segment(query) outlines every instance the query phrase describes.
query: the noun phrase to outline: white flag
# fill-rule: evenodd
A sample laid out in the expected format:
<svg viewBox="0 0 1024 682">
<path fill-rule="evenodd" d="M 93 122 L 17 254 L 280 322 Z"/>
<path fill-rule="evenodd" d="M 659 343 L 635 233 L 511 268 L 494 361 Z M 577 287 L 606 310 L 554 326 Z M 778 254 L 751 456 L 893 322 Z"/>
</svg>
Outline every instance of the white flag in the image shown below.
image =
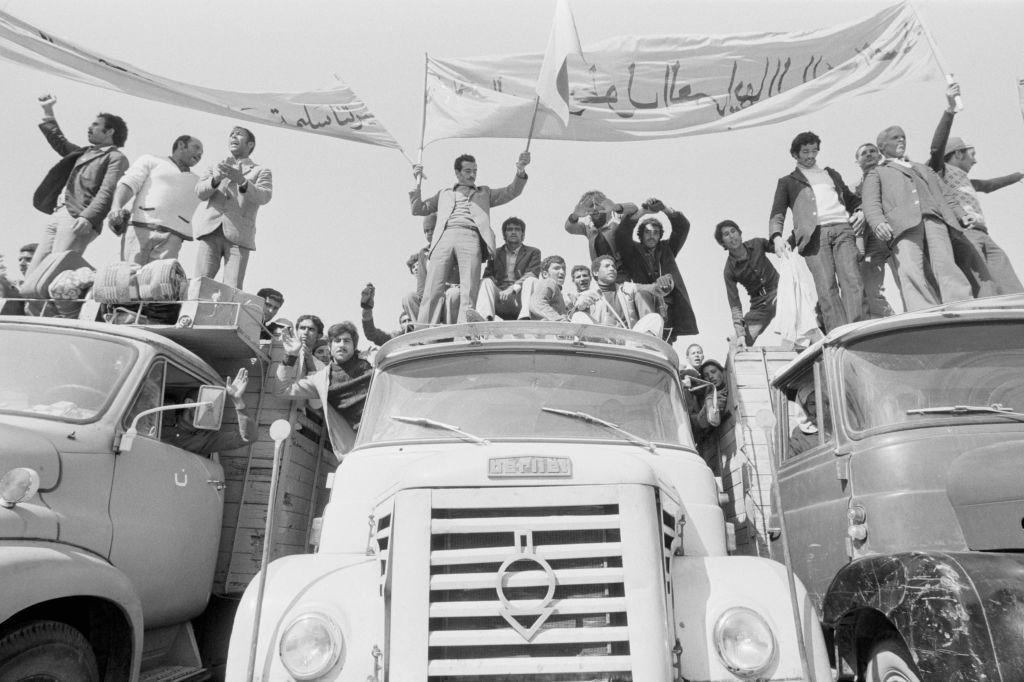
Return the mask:
<svg viewBox="0 0 1024 682">
<path fill-rule="evenodd" d="M 569 93 L 567 63 L 568 56 L 572 54 L 583 57 L 575 22 L 567 0 L 557 0 L 556 9 L 548 42 L 541 66 L 536 88 L 536 93 L 540 103 L 558 115 L 565 126 L 569 124 Z"/>
<path fill-rule="evenodd" d="M 923 29 L 906 3 L 892 6 L 863 21 L 814 31 L 745 34 L 728 36 L 628 36 L 612 38 L 586 47 L 586 64 L 578 54 L 568 54 L 569 120 L 567 127 L 549 109 L 540 109 L 533 134 L 534 139 L 617 141 L 657 139 L 719 132 L 779 122 L 815 111 L 853 96 L 885 89 L 912 78 L 930 78 L 938 74 Z M 425 143 L 447 138 L 488 137 L 525 138 L 536 97 L 542 55 L 525 54 L 455 60 L 428 58 Z"/>
<path fill-rule="evenodd" d="M 0 12 L 0 59 L 80 82 L 156 101 L 215 114 L 396 149 L 401 149 L 399 144 L 348 86 L 339 82 L 326 89 L 300 93 L 242 93 L 205 88 L 160 77 L 51 35 L 4 12 Z"/>
</svg>

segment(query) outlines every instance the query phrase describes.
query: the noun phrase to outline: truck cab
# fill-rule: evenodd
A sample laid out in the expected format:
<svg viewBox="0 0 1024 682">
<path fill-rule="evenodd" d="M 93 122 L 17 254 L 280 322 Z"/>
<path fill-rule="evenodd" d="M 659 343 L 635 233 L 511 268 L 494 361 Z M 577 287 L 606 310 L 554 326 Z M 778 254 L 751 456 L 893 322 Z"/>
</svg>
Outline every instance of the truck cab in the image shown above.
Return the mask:
<svg viewBox="0 0 1024 682">
<path fill-rule="evenodd" d="M 131 453 L 119 453 L 119 441 L 138 413 L 147 409 L 183 403 L 202 386 L 224 382 L 210 366 L 183 348 L 145 330 L 69 320 L 0 317 L 0 374 L 3 388 L 0 394 L 0 475 L 21 469 L 36 472 L 38 491 L 34 498 L 0 507 L 0 580 L 6 584 L 0 610 L 7 645 L 22 639 L 49 642 L 38 648 L 43 654 L 74 651 L 82 666 L 79 679 L 126 679 L 141 666 L 143 622 L 158 650 L 176 646 L 175 639 L 184 635 L 177 626 L 202 612 L 209 598 L 220 535 L 224 480 L 222 467 L 208 455 L 189 452 L 174 445 L 172 432 L 183 411 L 171 410 L 143 417 Z M 0 679 L 19 679 L 21 667 L 33 664 L 24 656 L 0 657 Z M 134 642 L 134 646 L 112 645 L 110 640 Z"/>
<path fill-rule="evenodd" d="M 493 322 L 421 330 L 398 337 L 381 347 L 356 442 L 336 472 L 315 555 L 285 557 L 269 564 L 263 600 L 252 583 L 238 608 L 229 651 L 227 680 L 418 680 L 476 682 L 487 680 L 737 680 L 830 679 L 824 642 L 807 594 L 796 580 L 791 591 L 783 565 L 757 557 L 730 557 L 718 489 L 708 466 L 695 454 L 674 351 L 657 338 L 626 330 L 563 323 Z"/>
<path fill-rule="evenodd" d="M 837 329 L 777 374 L 772 384 L 774 411 L 778 418 L 774 440 L 787 541 L 795 570 L 819 606 L 841 679 L 1015 680 L 1024 677 L 1024 645 L 1019 635 L 1024 622 L 1024 458 L 1024 296 L 1007 296 L 960 303 Z"/>
</svg>

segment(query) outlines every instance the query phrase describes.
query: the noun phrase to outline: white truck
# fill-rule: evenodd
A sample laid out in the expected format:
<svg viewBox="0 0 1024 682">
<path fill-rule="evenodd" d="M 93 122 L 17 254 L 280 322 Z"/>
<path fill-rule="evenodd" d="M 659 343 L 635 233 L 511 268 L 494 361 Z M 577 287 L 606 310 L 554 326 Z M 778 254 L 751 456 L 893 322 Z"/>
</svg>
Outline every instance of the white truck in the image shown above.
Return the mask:
<svg viewBox="0 0 1024 682">
<path fill-rule="evenodd" d="M 239 605 L 231 638 L 226 679 L 237 682 L 299 680 L 400 682 L 687 681 L 832 679 L 816 614 L 802 586 L 779 563 L 756 557 L 729 556 L 718 487 L 709 468 L 695 452 L 674 350 L 651 335 L 602 327 L 539 322 L 496 322 L 452 326 L 414 332 L 389 341 L 380 351 L 356 444 L 336 473 L 315 554 L 280 558 L 269 565 L 262 602 L 253 581 Z"/>
</svg>

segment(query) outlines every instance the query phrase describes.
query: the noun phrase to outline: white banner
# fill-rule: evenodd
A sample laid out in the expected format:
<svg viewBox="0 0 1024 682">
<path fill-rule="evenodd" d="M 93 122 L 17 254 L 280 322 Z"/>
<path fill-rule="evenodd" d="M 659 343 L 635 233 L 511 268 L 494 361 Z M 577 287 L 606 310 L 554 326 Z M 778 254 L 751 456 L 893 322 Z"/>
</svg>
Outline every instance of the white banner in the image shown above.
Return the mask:
<svg viewBox="0 0 1024 682">
<path fill-rule="evenodd" d="M 330 88 L 302 93 L 242 93 L 205 88 L 160 77 L 53 36 L 4 12 L 0 12 L 0 59 L 87 84 L 147 99 L 215 114 L 396 149 L 401 149 L 398 143 L 347 85 L 340 82 Z"/>
<path fill-rule="evenodd" d="M 584 48 L 586 64 L 576 54 L 568 57 L 570 121 L 566 128 L 553 112 L 541 109 L 534 127 L 533 138 L 591 141 L 630 141 L 712 133 L 773 123 L 805 114 L 851 96 L 884 89 L 909 78 L 928 78 L 936 74 L 924 30 L 908 4 L 893 6 L 864 21 L 817 31 L 716 36 L 629 36 L 612 38 Z M 526 138 L 529 131 L 542 54 L 478 57 L 465 60 L 428 58 L 425 144 L 441 139 L 479 137 Z"/>
</svg>

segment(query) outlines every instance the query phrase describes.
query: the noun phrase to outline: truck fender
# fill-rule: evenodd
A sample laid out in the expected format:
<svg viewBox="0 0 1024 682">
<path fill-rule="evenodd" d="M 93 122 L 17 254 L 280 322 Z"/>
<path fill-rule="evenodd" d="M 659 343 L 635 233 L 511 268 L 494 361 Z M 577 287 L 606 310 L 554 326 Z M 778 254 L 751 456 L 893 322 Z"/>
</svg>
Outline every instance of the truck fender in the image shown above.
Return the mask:
<svg viewBox="0 0 1024 682">
<path fill-rule="evenodd" d="M 785 566 L 764 558 L 739 556 L 687 557 L 673 557 L 671 588 L 674 606 L 675 632 L 681 647 L 681 677 L 693 681 L 735 679 L 719 658 L 714 639 L 714 629 L 719 618 L 731 607 L 746 607 L 754 610 L 766 620 L 776 640 L 776 654 L 772 665 L 757 679 L 772 680 L 795 680 L 804 679 Z M 794 576 L 800 608 L 801 624 L 812 679 L 822 682 L 832 680 L 827 651 L 815 608 L 799 579 Z"/>
<path fill-rule="evenodd" d="M 865 557 L 852 562 L 836 574 L 823 599 L 823 624 L 834 631 L 839 655 L 851 662 L 862 659 L 881 626 L 880 617 L 903 638 L 925 679 L 972 680 L 1021 679 L 1024 672 L 1024 646 L 1019 635 L 1024 619 L 1024 559 L 997 554 L 925 552 L 912 552 Z"/>
<path fill-rule="evenodd" d="M 380 557 L 346 554 L 290 555 L 274 561 L 269 565 L 260 619 L 259 636 L 254 679 L 263 680 L 291 679 L 278 659 L 278 642 L 288 624 L 302 613 L 313 611 L 327 616 L 340 626 L 344 639 L 345 655 L 333 671 L 318 679 L 343 681 L 372 679 L 382 659 L 374 657 L 374 649 L 379 655 L 387 649 L 384 634 L 384 598 L 381 593 L 382 582 Z M 245 682 L 248 665 L 259 581 L 257 576 L 249 584 L 239 604 L 231 634 L 225 680 L 229 682 Z"/>
<path fill-rule="evenodd" d="M 135 679 L 141 663 L 143 635 L 143 617 L 140 600 L 127 577 L 101 557 L 77 548 L 50 542 L 0 543 L 0 588 L 4 595 L 0 608 L 0 623 L 4 623 L 25 610 L 50 602 L 56 603 L 63 599 L 90 598 L 101 600 L 110 604 L 123 616 L 127 629 L 131 634 L 130 669 Z"/>
</svg>

